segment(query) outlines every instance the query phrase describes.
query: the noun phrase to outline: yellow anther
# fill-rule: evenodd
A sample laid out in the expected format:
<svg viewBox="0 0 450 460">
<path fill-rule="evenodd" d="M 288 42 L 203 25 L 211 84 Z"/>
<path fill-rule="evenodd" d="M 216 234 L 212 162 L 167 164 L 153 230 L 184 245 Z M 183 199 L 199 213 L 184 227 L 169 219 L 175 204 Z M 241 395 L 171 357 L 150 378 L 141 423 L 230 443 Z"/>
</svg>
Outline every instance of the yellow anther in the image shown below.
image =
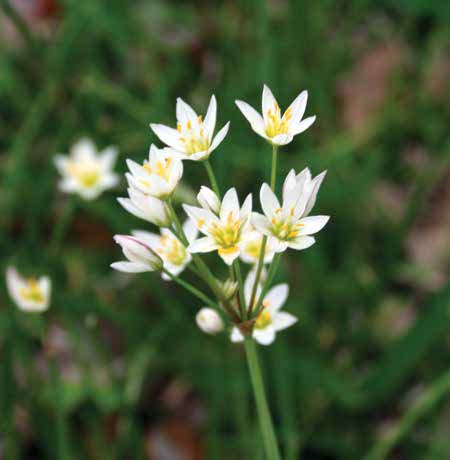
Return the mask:
<svg viewBox="0 0 450 460">
<path fill-rule="evenodd" d="M 205 220 L 203 218 L 199 218 L 197 221 L 197 225 L 200 229 L 205 223 Z"/>
</svg>

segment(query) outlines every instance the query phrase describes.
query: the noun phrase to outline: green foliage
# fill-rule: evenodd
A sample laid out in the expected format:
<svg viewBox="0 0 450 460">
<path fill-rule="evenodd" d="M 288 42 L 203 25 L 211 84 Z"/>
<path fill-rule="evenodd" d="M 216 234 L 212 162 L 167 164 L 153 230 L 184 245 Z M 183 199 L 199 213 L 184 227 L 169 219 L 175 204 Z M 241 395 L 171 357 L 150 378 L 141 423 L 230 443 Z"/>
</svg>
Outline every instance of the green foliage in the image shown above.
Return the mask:
<svg viewBox="0 0 450 460">
<path fill-rule="evenodd" d="M 221 188 L 236 186 L 241 196 L 251 191 L 257 199 L 260 183 L 269 180 L 271 148 L 254 134 L 233 103 L 238 98 L 258 105 L 263 83 L 268 83 L 284 108 L 302 89 L 309 89 L 308 114 L 318 116 L 316 124 L 279 152 L 279 181 L 292 168 L 329 169 L 315 208 L 332 219 L 311 249 L 284 256 L 278 277 L 292 286 L 286 309 L 299 317 L 299 323 L 280 335 L 272 347 L 259 350 L 284 459 L 312 459 L 449 458 L 450 444 L 441 433 L 450 384 L 448 376 L 450 292 L 448 282 L 449 257 L 441 267 L 425 265 L 410 254 L 410 236 L 419 233 L 412 245 L 427 245 L 420 236 L 421 225 L 448 228 L 450 199 L 444 192 L 450 157 L 448 122 L 450 118 L 448 5 L 431 2 L 321 2 L 275 1 L 205 2 L 92 0 L 88 2 L 64 0 L 53 17 L 22 19 L 11 1 L 2 0 L 0 12 L 14 25 L 0 32 L 0 276 L 10 264 L 29 274 L 49 274 L 54 282 L 51 307 L 41 320 L 16 311 L 0 281 L 0 451 L 10 458 L 146 458 L 155 430 L 173 436 L 167 426 L 180 420 L 193 452 L 198 448 L 207 459 L 262 458 L 262 450 L 243 351 L 223 337 L 207 337 L 195 326 L 196 298 L 152 273 L 123 278 L 108 267 L 121 256 L 111 236 L 147 225 L 126 213 L 114 199 L 124 194 L 126 182 L 92 202 L 75 201 L 73 214 L 57 250 L 51 251 L 51 237 L 69 202 L 58 190 L 53 154 L 67 151 L 80 136 L 90 136 L 100 148 L 115 144 L 121 153 L 115 170 L 124 173 L 126 157 L 142 162 L 151 142 L 159 143 L 148 127 L 149 122 L 175 123 L 175 98 L 180 95 L 203 113 L 212 92 L 218 98 L 218 124 L 231 120 L 230 134 L 210 159 Z M 189 196 L 208 180 L 203 168 L 186 162 L 183 181 Z M 402 193 L 381 200 L 379 190 L 386 183 Z M 226 270 L 217 256 L 208 260 L 224 275 Z M 430 282 L 434 270 L 439 271 L 439 283 Z M 402 318 L 409 324 L 397 331 Z"/>
</svg>

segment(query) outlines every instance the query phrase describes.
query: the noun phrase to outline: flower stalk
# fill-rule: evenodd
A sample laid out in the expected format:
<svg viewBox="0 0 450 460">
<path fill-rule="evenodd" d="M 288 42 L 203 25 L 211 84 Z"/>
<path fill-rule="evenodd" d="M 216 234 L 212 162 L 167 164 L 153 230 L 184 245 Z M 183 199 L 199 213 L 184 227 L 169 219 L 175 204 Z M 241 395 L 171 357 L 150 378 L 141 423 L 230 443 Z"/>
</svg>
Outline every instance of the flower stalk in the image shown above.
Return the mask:
<svg viewBox="0 0 450 460">
<path fill-rule="evenodd" d="M 258 415 L 263 441 L 265 453 L 268 460 L 280 460 L 280 456 L 275 433 L 267 401 L 260 367 L 257 355 L 256 344 L 252 338 L 246 338 L 244 343 L 251 381 L 256 403 Z"/>
</svg>

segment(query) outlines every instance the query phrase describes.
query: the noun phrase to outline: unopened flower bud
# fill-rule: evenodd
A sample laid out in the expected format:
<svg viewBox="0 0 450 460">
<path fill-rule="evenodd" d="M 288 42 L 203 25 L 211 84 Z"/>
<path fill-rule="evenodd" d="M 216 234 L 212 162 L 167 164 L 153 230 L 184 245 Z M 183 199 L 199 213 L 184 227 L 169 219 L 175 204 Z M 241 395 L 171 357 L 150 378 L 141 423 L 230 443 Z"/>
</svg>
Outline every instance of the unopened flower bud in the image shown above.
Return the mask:
<svg viewBox="0 0 450 460">
<path fill-rule="evenodd" d="M 230 299 L 235 294 L 238 287 L 238 283 L 230 279 L 228 279 L 221 283 L 220 282 L 220 287 L 226 299 Z"/>
<path fill-rule="evenodd" d="M 197 196 L 197 200 L 203 208 L 207 209 L 216 214 L 219 214 L 221 204 L 219 198 L 215 192 L 209 188 L 205 186 L 201 186 L 200 191 Z"/>
<path fill-rule="evenodd" d="M 208 334 L 216 334 L 222 331 L 224 327 L 223 320 L 217 312 L 211 308 L 203 307 L 198 312 L 196 316 L 196 322 L 199 328 L 204 332 Z"/>
</svg>

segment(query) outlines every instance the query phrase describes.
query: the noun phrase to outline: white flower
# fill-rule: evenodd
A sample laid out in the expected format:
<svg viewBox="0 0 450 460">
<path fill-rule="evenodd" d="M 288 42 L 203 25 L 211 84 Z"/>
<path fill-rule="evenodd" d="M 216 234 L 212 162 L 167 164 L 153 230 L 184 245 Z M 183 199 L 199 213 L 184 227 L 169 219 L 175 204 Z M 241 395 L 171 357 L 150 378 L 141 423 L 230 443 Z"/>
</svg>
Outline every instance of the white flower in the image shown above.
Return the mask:
<svg viewBox="0 0 450 460">
<path fill-rule="evenodd" d="M 255 264 L 258 263 L 262 245 L 263 238 L 263 234 L 256 230 L 251 230 L 248 235 L 247 241 L 242 245 L 240 257 L 243 262 L 251 264 Z M 274 250 L 271 244 L 272 241 L 268 239 L 266 243 L 264 258 L 263 262 L 266 264 L 271 262 L 273 258 L 274 254 Z"/>
<path fill-rule="evenodd" d="M 20 309 L 27 312 L 42 312 L 48 309 L 49 305 L 51 290 L 51 279 L 47 276 L 43 276 L 37 279 L 33 278 L 23 279 L 14 267 L 8 267 L 6 273 L 6 281 L 8 292 L 18 307 Z"/>
<path fill-rule="evenodd" d="M 128 190 L 129 198 L 118 198 L 118 202 L 129 212 L 139 218 L 143 219 L 161 227 L 167 227 L 171 225 L 172 220 L 170 211 L 166 203 L 154 197 L 145 194 L 131 187 Z"/>
<path fill-rule="evenodd" d="M 199 310 L 196 316 L 196 322 L 199 328 L 204 332 L 208 334 L 216 334 L 222 331 L 224 327 L 223 321 L 219 314 L 215 310 L 211 308 L 204 307 Z"/>
<path fill-rule="evenodd" d="M 133 231 L 132 234 L 145 243 L 163 259 L 164 268 L 176 276 L 182 272 L 187 265 L 193 259 L 183 244 L 170 230 L 163 228 L 160 235 L 144 231 Z M 183 230 L 188 242 L 194 241 L 197 236 L 198 231 L 195 225 L 191 219 L 187 219 L 183 226 Z M 162 277 L 165 281 L 172 279 L 166 273 L 162 273 Z"/>
<path fill-rule="evenodd" d="M 115 186 L 118 182 L 118 177 L 113 171 L 114 166 L 118 153 L 116 148 L 110 147 L 98 153 L 96 148 L 92 141 L 88 139 L 80 139 L 71 149 L 69 155 L 55 155 L 54 161 L 55 165 L 63 179 L 59 183 L 60 190 L 67 193 L 75 193 L 87 200 L 92 200 L 98 197 L 102 192 Z"/>
<path fill-rule="evenodd" d="M 138 273 L 150 271 L 157 271 L 163 266 L 163 262 L 159 255 L 153 250 L 143 241 L 141 239 L 134 236 L 124 235 L 115 235 L 114 238 L 115 242 L 121 246 L 123 253 L 128 260 L 112 263 L 111 267 L 119 271 L 133 273 Z"/>
<path fill-rule="evenodd" d="M 130 186 L 135 188 L 145 194 L 151 195 L 157 198 L 164 200 L 170 198 L 174 190 L 181 178 L 183 173 L 183 167 L 182 162 L 166 149 L 159 149 L 152 144 L 150 148 L 149 156 L 149 160 L 144 162 L 143 166 L 129 159 L 127 161 L 128 167 L 131 172 L 126 174 L 127 180 Z"/>
<path fill-rule="evenodd" d="M 260 191 L 260 200 L 264 215 L 257 213 L 252 214 L 252 224 L 262 233 L 269 237 L 270 243 L 276 252 L 282 252 L 289 247 L 298 250 L 305 249 L 314 244 L 315 240 L 311 235 L 321 230 L 329 220 L 329 216 L 322 215 L 306 217 L 314 205 L 318 191 L 326 172 L 321 173 L 313 181 L 307 168 L 296 176 L 294 169 L 289 173 L 283 185 L 283 203 L 280 207 L 278 199 L 267 184 L 263 184 Z"/>
<path fill-rule="evenodd" d="M 200 190 L 197 196 L 198 201 L 202 207 L 209 210 L 215 214 L 219 214 L 220 210 L 221 203 L 219 198 L 215 192 L 209 188 L 205 186 L 201 186 Z"/>
<path fill-rule="evenodd" d="M 287 328 L 294 324 L 298 319 L 289 313 L 280 311 L 288 296 L 289 288 L 287 284 L 280 284 L 271 288 L 264 297 L 262 304 L 263 308 L 256 319 L 252 334 L 253 338 L 262 345 L 269 345 L 275 340 L 276 332 Z M 251 271 L 247 277 L 244 288 L 245 293 L 246 303 L 249 304 L 251 299 L 251 295 L 255 278 L 255 272 Z M 232 328 L 231 339 L 234 342 L 241 342 L 245 338 L 236 326 Z M 261 291 L 261 287 L 259 284 L 255 304 Z"/>
<path fill-rule="evenodd" d="M 270 89 L 264 84 L 262 96 L 262 116 L 252 107 L 244 101 L 236 100 L 236 104 L 248 121 L 255 132 L 273 144 L 278 145 L 284 145 L 290 143 L 295 135 L 302 133 L 314 123 L 316 117 L 312 116 L 302 120 L 306 107 L 307 99 L 308 95 L 306 91 L 301 92 L 288 108 L 282 116 L 279 106 Z"/>
<path fill-rule="evenodd" d="M 196 240 L 189 245 L 188 249 L 191 253 L 206 252 L 217 250 L 220 256 L 226 264 L 231 265 L 236 258 L 240 256 L 241 247 L 246 241 L 247 236 L 250 229 L 249 222 L 252 206 L 252 198 L 249 194 L 240 209 L 236 191 L 233 187 L 225 195 L 222 202 L 219 216 L 215 215 L 208 209 L 201 208 L 187 205 L 183 205 L 184 210 L 193 220 L 200 231 L 206 236 Z"/>
<path fill-rule="evenodd" d="M 216 120 L 217 104 L 214 94 L 211 98 L 204 122 L 191 107 L 180 98 L 177 99 L 176 108 L 177 130 L 161 124 L 150 124 L 151 128 L 161 141 L 178 152 L 181 159 L 192 160 L 206 160 L 214 150 L 215 150 L 225 137 L 229 128 L 229 122 L 221 129 L 213 139 Z"/>
</svg>

